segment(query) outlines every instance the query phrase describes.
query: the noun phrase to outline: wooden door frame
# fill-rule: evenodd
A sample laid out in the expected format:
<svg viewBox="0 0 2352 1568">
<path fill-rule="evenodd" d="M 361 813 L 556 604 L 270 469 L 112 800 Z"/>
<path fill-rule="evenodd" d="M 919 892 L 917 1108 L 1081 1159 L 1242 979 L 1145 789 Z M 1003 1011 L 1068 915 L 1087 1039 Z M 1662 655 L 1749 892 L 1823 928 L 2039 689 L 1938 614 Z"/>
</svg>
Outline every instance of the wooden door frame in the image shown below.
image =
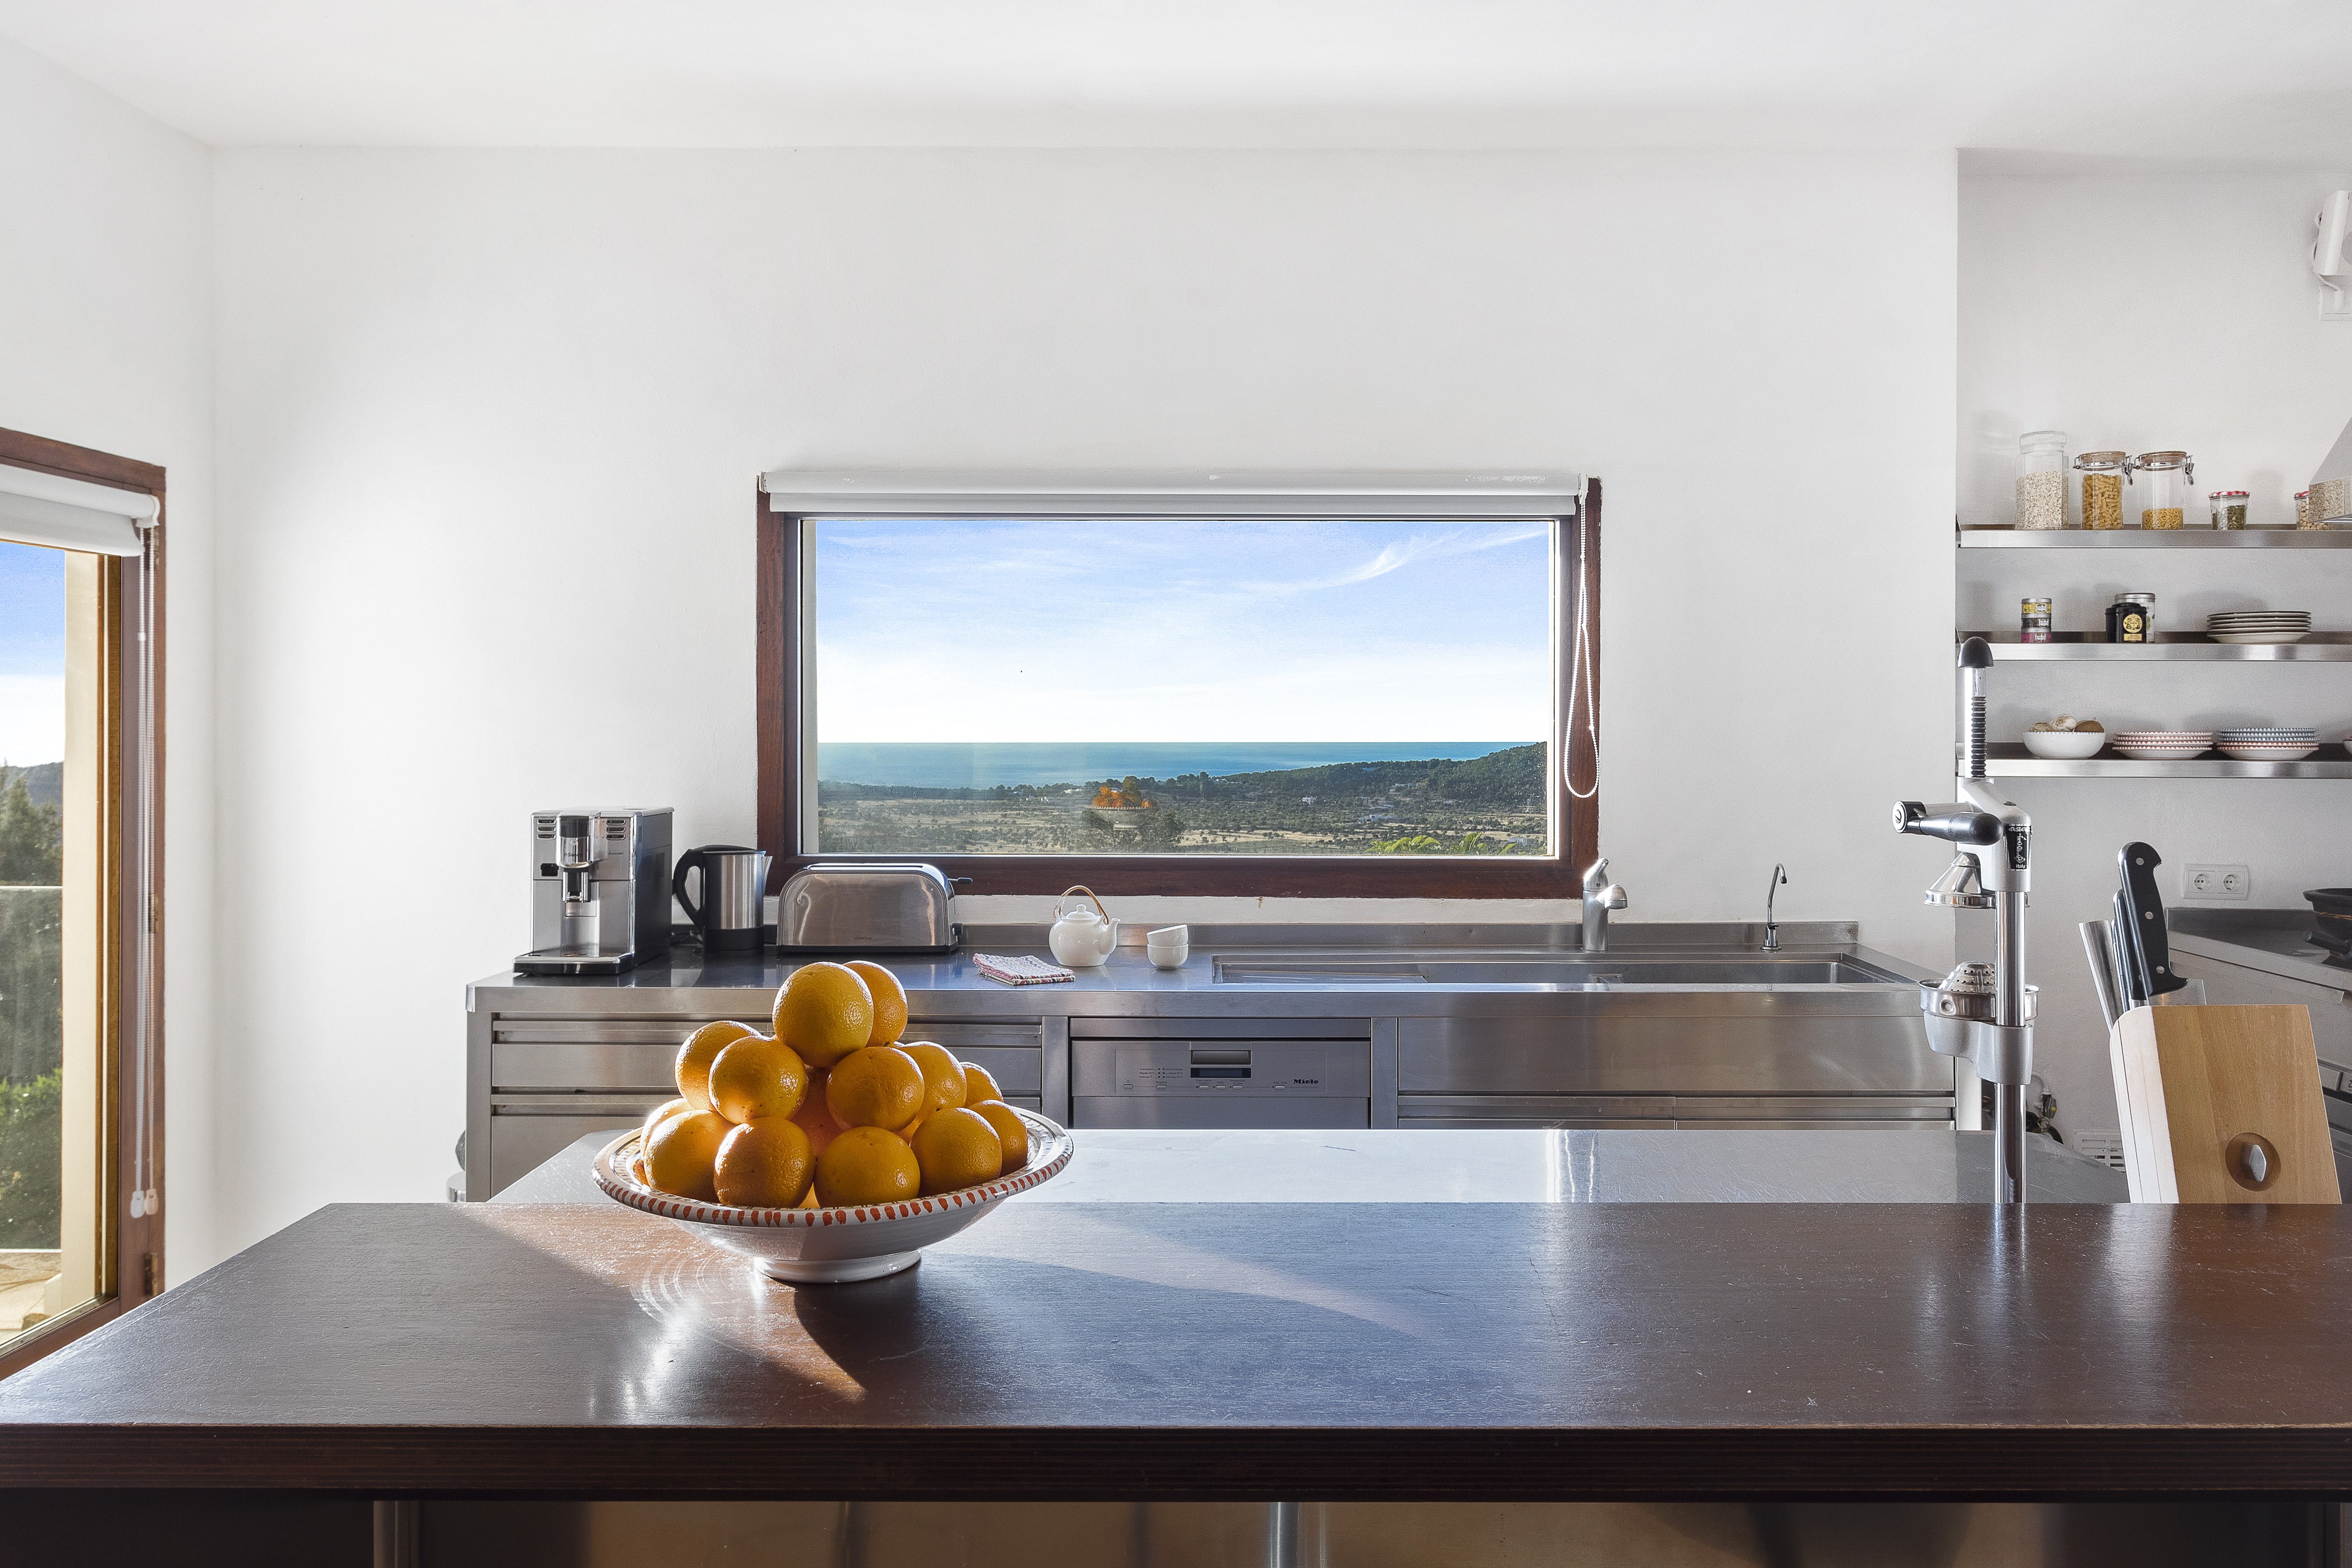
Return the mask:
<svg viewBox="0 0 2352 1568">
<path fill-rule="evenodd" d="M 110 665 L 103 681 L 112 758 L 106 806 L 111 823 L 104 854 L 109 872 L 100 969 L 105 992 L 99 1008 L 107 1083 L 104 1208 L 110 1216 L 113 1244 L 102 1264 L 99 1298 L 16 1337 L 0 1354 L 0 1378 L 57 1350 L 155 1294 L 164 1284 L 164 1232 L 160 1213 L 164 1188 L 164 1074 L 163 1071 L 165 680 L 165 470 L 159 465 L 0 428 L 0 463 L 155 497 L 159 513 L 152 530 L 152 731 L 150 878 L 142 894 L 126 879 L 139 846 L 131 789 L 133 759 L 123 753 L 127 669 L 136 659 L 136 628 L 125 623 L 124 561 L 111 557 L 102 579 Z M 131 1055 L 124 1051 L 124 1015 L 138 1006 L 129 958 L 140 918 L 148 920 L 152 936 L 145 1000 L 149 1032 L 145 1086 L 155 1210 L 133 1217 L 130 1211 L 138 1134 Z"/>
<path fill-rule="evenodd" d="M 1565 841 L 1559 855 L 1543 857 L 1158 855 L 816 855 L 801 852 L 797 831 L 803 811 L 798 694 L 802 688 L 800 516 L 772 513 L 765 494 L 755 494 L 757 543 L 756 733 L 759 846 L 772 856 L 770 892 L 812 860 L 919 860 L 936 865 L 950 878 L 970 877 L 971 894 L 1053 894 L 1079 880 L 1105 895 L 1577 899 L 1582 869 L 1597 857 L 1599 810 L 1596 747 L 1599 717 L 1601 483 L 1589 478 L 1580 513 L 1558 518 L 1558 528 L 1576 530 L 1581 549 L 1563 545 L 1562 559 L 1579 577 L 1557 581 L 1555 724 L 1570 767 L 1549 768 L 1553 821 Z M 1567 787 L 1566 774 L 1593 780 L 1592 792 L 1580 797 Z M 1584 638 L 1584 672 L 1576 674 L 1580 630 Z M 1571 691 L 1585 725 L 1569 711 Z"/>
</svg>

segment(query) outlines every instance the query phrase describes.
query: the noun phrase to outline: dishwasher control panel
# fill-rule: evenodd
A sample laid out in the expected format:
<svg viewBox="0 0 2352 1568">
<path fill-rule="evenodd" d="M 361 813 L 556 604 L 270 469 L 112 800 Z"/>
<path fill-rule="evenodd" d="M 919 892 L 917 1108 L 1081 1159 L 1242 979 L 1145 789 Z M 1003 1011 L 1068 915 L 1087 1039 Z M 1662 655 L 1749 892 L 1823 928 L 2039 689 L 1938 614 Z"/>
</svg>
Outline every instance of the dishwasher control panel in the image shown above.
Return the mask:
<svg viewBox="0 0 2352 1568">
<path fill-rule="evenodd" d="M 1276 1095 L 1368 1097 L 1370 1091 L 1368 1043 L 1360 1041 L 1219 1040 L 1073 1040 L 1071 1084 L 1073 1094 Z"/>
<path fill-rule="evenodd" d="M 1369 1022 L 1359 1020 L 1191 1020 L 1120 1019 L 1072 1020 L 1070 1080 L 1074 1124 L 1082 1127 L 1336 1127 L 1369 1125 L 1370 1075 Z"/>
</svg>

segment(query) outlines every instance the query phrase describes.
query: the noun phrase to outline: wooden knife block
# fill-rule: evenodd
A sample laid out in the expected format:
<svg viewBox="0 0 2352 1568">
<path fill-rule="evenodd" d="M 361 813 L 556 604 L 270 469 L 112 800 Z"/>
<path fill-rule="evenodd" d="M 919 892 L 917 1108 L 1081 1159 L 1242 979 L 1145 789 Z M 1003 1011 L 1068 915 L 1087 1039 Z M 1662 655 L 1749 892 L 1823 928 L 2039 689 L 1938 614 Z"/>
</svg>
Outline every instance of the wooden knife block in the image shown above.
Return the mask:
<svg viewBox="0 0 2352 1568">
<path fill-rule="evenodd" d="M 2111 1061 L 2121 1118 L 2130 1197 L 2135 1202 L 2205 1203 L 2339 1203 L 2341 1199 L 2317 1075 L 2315 1046 L 2307 1008 L 2283 1006 L 2142 1006 L 2124 1014 L 2111 1031 Z"/>
</svg>

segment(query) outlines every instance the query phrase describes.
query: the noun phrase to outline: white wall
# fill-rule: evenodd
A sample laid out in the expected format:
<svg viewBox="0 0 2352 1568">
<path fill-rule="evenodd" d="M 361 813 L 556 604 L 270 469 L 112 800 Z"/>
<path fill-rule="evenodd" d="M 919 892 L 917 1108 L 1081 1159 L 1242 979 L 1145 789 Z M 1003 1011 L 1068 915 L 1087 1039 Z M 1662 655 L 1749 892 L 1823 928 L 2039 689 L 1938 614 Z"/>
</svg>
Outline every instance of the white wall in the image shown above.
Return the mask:
<svg viewBox="0 0 2352 1568">
<path fill-rule="evenodd" d="M 926 152 L 641 153 L 226 152 L 219 169 L 223 966 L 227 1244 L 242 1243 L 326 1200 L 436 1197 L 462 1115 L 462 988 L 525 945 L 525 813 L 571 800 L 675 803 L 681 842 L 748 840 L 753 830 L 753 474 L 786 462 L 1431 466 L 1537 462 L 1578 465 L 1607 481 L 1602 841 L 1643 918 L 1753 915 L 1773 860 L 1791 862 L 1785 915 L 1861 917 L 1872 941 L 1941 963 L 1949 929 L 1916 899 L 1936 857 L 1894 844 L 1885 812 L 1944 777 L 1956 178 L 1949 156 Z M 1240 900 L 1226 916 L 1297 913 Z"/>
<path fill-rule="evenodd" d="M 171 917 L 165 1006 L 168 1180 L 164 1211 L 169 1276 L 184 1278 L 219 1255 L 211 1207 L 215 1110 L 212 1090 L 212 482 L 211 198 L 208 153 L 192 140 L 145 117 L 10 41 L 0 38 L 0 425 L 163 465 L 169 492 L 166 889 Z"/>
<path fill-rule="evenodd" d="M 2308 263 L 2313 215 L 2322 193 L 2352 183 L 2352 163 L 2306 172 L 2100 168 L 2008 159 L 1966 162 L 1960 187 L 1959 516 L 1971 524 L 2011 521 L 2017 434 L 2047 426 L 2068 432 L 2071 451 L 2186 449 L 2197 459 L 2198 518 L 2210 489 L 2250 490 L 2254 523 L 2282 523 L 2352 413 L 2352 326 L 2321 323 Z M 2352 838 L 2342 828 L 2347 785 L 2326 782 L 2015 780 L 2007 791 L 2034 815 L 2037 857 L 2030 949 L 2044 1004 L 2036 1055 L 2070 1122 L 2087 1128 L 2116 1125 L 2104 1039 L 2074 926 L 2105 912 L 2124 841 L 2150 841 L 2174 873 L 2189 861 L 2251 864 L 2253 906 L 2302 908 L 2301 889 L 2352 883 Z M 2154 590 L 2159 630 L 2200 630 L 2210 611 L 2261 605 L 2311 609 L 2322 629 L 2352 628 L 2352 562 L 2340 556 L 1971 552 L 1958 575 L 1962 625 L 2013 629 L 2021 595 L 2052 594 L 2061 629 L 2090 630 L 2116 591 Z M 2352 674 L 2340 666 L 2236 665 L 2005 666 L 1995 669 L 1990 708 L 1992 737 L 2013 740 L 2027 724 L 2063 711 L 2120 726 L 2195 727 L 2249 723 L 2317 724 L 2331 737 L 2352 729 Z M 2194 904 L 2168 878 L 2167 901 Z"/>
</svg>

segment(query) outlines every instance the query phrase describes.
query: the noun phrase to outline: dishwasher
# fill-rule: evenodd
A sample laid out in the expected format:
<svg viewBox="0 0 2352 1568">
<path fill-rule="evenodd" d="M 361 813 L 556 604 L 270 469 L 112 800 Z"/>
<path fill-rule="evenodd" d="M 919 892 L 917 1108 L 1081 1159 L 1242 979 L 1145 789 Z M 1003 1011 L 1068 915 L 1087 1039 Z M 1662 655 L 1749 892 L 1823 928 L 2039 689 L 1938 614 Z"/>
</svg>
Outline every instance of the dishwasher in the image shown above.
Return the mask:
<svg viewBox="0 0 2352 1568">
<path fill-rule="evenodd" d="M 1076 1019 L 1070 1025 L 1071 1121 L 1075 1128 L 1363 1128 L 1370 1124 L 1370 1027 L 1369 1019 Z"/>
</svg>

